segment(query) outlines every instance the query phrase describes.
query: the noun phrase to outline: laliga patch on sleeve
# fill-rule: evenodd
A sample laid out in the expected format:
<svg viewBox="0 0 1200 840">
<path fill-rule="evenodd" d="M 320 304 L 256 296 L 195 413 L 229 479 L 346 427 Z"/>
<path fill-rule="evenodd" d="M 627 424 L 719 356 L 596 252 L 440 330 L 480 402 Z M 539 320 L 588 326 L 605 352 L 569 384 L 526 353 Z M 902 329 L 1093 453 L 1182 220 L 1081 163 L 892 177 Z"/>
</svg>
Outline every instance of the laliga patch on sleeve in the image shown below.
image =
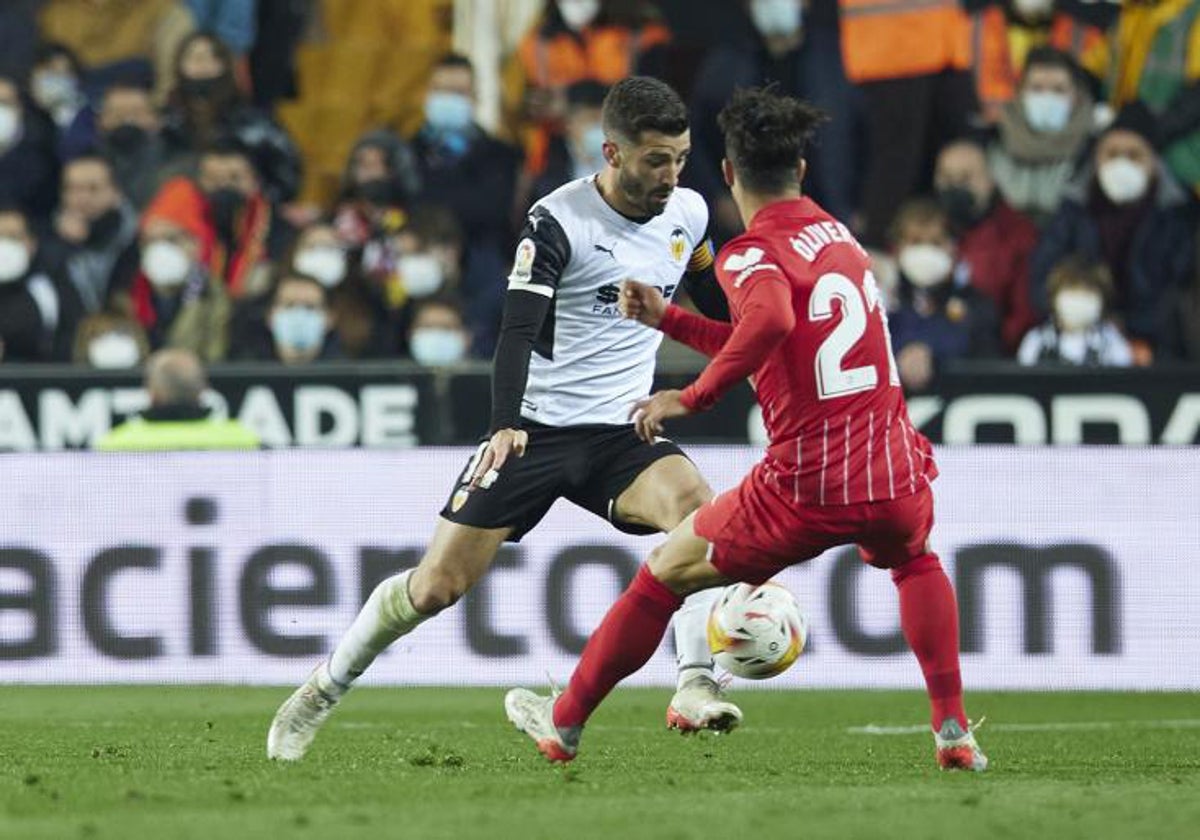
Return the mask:
<svg viewBox="0 0 1200 840">
<path fill-rule="evenodd" d="M 518 282 L 529 282 L 531 278 L 533 265 L 537 250 L 535 243 L 529 238 L 525 238 L 518 242 L 512 271 L 508 280 Z"/>
</svg>

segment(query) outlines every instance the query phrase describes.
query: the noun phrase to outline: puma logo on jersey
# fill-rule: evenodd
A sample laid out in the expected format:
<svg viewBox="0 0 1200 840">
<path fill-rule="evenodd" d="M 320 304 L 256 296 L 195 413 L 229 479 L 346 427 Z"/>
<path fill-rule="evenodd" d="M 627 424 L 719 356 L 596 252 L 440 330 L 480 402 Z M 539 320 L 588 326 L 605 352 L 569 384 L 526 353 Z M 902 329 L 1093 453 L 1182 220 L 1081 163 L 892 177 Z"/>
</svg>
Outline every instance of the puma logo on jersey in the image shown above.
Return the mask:
<svg viewBox="0 0 1200 840">
<path fill-rule="evenodd" d="M 604 253 L 608 254 L 615 262 L 616 259 L 614 251 L 615 251 L 615 244 L 611 248 L 607 248 L 599 244 L 594 244 L 595 251 Z"/>
</svg>

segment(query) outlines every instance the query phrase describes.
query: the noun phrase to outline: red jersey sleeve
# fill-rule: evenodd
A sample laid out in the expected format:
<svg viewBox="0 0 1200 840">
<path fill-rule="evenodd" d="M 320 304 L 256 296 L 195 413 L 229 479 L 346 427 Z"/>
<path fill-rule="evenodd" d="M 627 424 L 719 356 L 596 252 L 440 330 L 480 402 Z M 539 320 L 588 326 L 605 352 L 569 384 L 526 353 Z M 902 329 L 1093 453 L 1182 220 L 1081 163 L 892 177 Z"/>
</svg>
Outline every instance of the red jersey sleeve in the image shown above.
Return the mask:
<svg viewBox="0 0 1200 840">
<path fill-rule="evenodd" d="M 659 325 L 659 329 L 668 336 L 711 358 L 717 354 L 728 339 L 733 329 L 730 323 L 712 319 L 693 313 L 673 304 L 667 308 Z"/>
<path fill-rule="evenodd" d="M 767 358 L 787 337 L 795 326 L 791 286 L 777 265 L 755 261 L 730 277 L 730 263 L 737 264 L 732 258 L 718 274 L 729 299 L 735 325 L 720 350 L 697 379 L 682 392 L 681 401 L 689 410 L 698 411 L 707 409 L 735 384 L 756 372 Z M 748 256 L 756 251 L 760 260 L 764 255 L 760 249 L 750 249 Z"/>
</svg>

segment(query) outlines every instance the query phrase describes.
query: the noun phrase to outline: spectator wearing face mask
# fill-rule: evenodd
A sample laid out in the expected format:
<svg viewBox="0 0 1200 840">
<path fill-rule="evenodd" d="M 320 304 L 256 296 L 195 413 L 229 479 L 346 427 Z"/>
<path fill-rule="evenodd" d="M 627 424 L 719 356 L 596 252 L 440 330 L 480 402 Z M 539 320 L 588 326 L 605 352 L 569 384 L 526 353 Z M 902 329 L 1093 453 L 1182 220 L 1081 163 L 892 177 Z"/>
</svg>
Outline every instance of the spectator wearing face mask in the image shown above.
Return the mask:
<svg viewBox="0 0 1200 840">
<path fill-rule="evenodd" d="M 145 412 L 114 429 L 96 443 L 97 451 L 115 452 L 209 450 L 251 450 L 260 448 L 260 438 L 237 420 L 215 418 L 202 399 L 209 384 L 201 360 L 192 352 L 179 348 L 156 351 L 146 362 L 145 387 L 151 404 Z"/>
<path fill-rule="evenodd" d="M 808 16 L 808 0 L 743 0 L 742 6 L 749 22 L 744 35 L 722 39 L 707 55 L 698 72 L 691 99 L 692 151 L 686 175 L 712 206 L 714 234 L 722 242 L 743 231 L 743 223 L 720 173 L 725 144 L 716 119 L 736 89 L 771 83 L 778 85 L 779 92 L 809 101 L 824 110 L 831 119 L 819 128 L 814 144 L 809 147 L 805 191 L 837 218 L 850 220 L 859 212 L 859 175 L 865 155 L 865 117 L 860 94 L 848 81 L 844 73 L 837 21 Z"/>
<path fill-rule="evenodd" d="M 358 139 L 350 153 L 343 173 L 334 222 L 340 236 L 358 250 L 372 240 L 402 227 L 421 187 L 421 176 L 411 147 L 390 129 L 376 129 L 368 132 Z"/>
<path fill-rule="evenodd" d="M 121 80 L 104 90 L 97 122 L 98 151 L 110 164 L 122 192 L 139 212 L 143 210 L 161 186 L 166 153 L 161 136 L 161 122 L 149 88 L 134 82 Z"/>
<path fill-rule="evenodd" d="M 380 289 L 367 283 L 358 261 L 352 258 L 348 246 L 331 224 L 319 222 L 306 227 L 299 235 L 289 263 L 291 270 L 318 280 L 327 290 L 331 320 L 341 350 L 347 358 L 374 358 L 394 355 L 394 342 L 389 335 L 387 309 Z"/>
<path fill-rule="evenodd" d="M 1012 209 L 999 194 L 988 168 L 984 147 L 973 140 L 964 139 L 953 142 L 942 149 L 936 161 L 934 183 L 938 200 L 948 216 L 952 232 L 957 237 L 959 267 L 972 287 L 991 299 L 1000 320 L 1002 345 L 1006 354 L 1013 355 L 1024 333 L 1038 320 L 1030 299 L 1029 261 L 1038 239 L 1038 232 L 1032 222 Z"/>
<path fill-rule="evenodd" d="M 254 295 L 267 287 L 270 262 L 282 257 L 294 238 L 295 232 L 276 210 L 265 193 L 249 152 L 237 139 L 229 138 L 215 143 L 201 154 L 195 181 L 205 199 L 207 220 L 212 229 L 213 250 L 210 270 L 222 279 L 233 298 Z"/>
<path fill-rule="evenodd" d="M 63 44 L 45 43 L 39 47 L 30 79 L 30 93 L 33 100 L 52 120 L 57 130 L 57 153 L 60 160 L 66 161 L 90 151 L 96 144 L 96 115 L 82 87 L 82 67 L 73 52 Z"/>
<path fill-rule="evenodd" d="M 30 107 L 15 79 L 0 75 L 0 204 L 16 205 L 28 212 L 35 223 L 39 224 L 47 220 L 53 208 L 57 192 L 58 164 L 55 148 L 55 130 L 53 124 L 35 108 Z"/>
<path fill-rule="evenodd" d="M 1153 140 L 1156 130 L 1154 118 L 1143 104 L 1125 106 L 1096 142 L 1089 161 L 1065 192 L 1062 205 L 1043 231 L 1032 261 L 1033 303 L 1040 311 L 1049 312 L 1048 280 L 1052 268 L 1068 256 L 1077 253 L 1106 265 L 1113 276 L 1112 312 L 1131 339 L 1138 363 L 1150 362 L 1169 328 L 1168 298 L 1189 281 L 1195 264 L 1195 216 L 1185 192 L 1158 159 Z"/>
<path fill-rule="evenodd" d="M 440 368 L 457 364 L 467 359 L 471 342 L 469 332 L 465 325 L 460 304 L 452 297 L 443 295 L 425 299 L 418 303 L 413 314 L 412 322 L 408 337 L 408 353 L 414 361 L 425 367 Z"/>
<path fill-rule="evenodd" d="M 1166 168 L 1181 182 L 1195 192 L 1200 193 L 1200 4 L 1193 0 L 1144 0 L 1122 3 L 1113 38 L 1115 56 L 1109 85 L 1112 107 L 1119 108 L 1136 101 L 1144 102 L 1160 120 L 1158 139 Z"/>
<path fill-rule="evenodd" d="M 136 74 L 141 78 L 157 80 L 156 100 L 161 102 L 174 81 L 173 60 L 181 40 L 195 29 L 194 19 L 181 0 L 44 0 L 38 17 L 43 40 L 65 44 L 76 54 L 84 67 L 88 68 L 89 83 L 97 90 L 111 79 Z"/>
<path fill-rule="evenodd" d="M 111 306 L 114 294 L 126 292 L 138 270 L 139 255 L 137 247 L 138 219 L 136 211 L 120 192 L 111 167 L 105 159 L 97 155 L 85 155 L 69 162 L 63 167 L 59 208 L 54 220 L 54 234 L 50 242 L 52 253 L 67 266 L 67 274 L 86 311 L 93 313 Z"/>
<path fill-rule="evenodd" d="M 892 230 L 892 245 L 899 271 L 898 300 L 889 317 L 891 337 L 902 385 L 911 390 L 920 392 L 929 386 L 938 368 L 950 361 L 995 357 L 999 348 L 997 319 L 991 301 L 971 287 L 961 264 L 956 263 L 956 247 L 945 211 L 934 201 L 922 198 L 907 201 L 898 209 Z"/>
<path fill-rule="evenodd" d="M 545 0 L 542 13 L 520 43 L 517 54 L 520 83 L 517 99 L 522 99 L 523 122 L 527 127 L 524 140 L 525 171 L 531 180 L 541 174 L 547 164 L 550 139 L 562 132 L 566 109 L 565 92 L 569 85 L 586 80 L 611 85 L 630 75 L 664 75 L 671 33 L 652 3 L 635 0 Z"/>
<path fill-rule="evenodd" d="M 1080 79 L 1078 67 L 1067 54 L 1047 47 L 1030 50 L 1015 99 L 1001 107 L 997 124 L 998 136 L 989 149 L 989 164 L 1002 195 L 1011 206 L 1039 224 L 1044 224 L 1058 208 L 1064 190 L 1075 173 L 1080 153 L 1090 138 L 1093 126 L 1093 100 Z"/>
<path fill-rule="evenodd" d="M 1068 257 L 1051 271 L 1048 288 L 1052 315 L 1046 322 L 1030 331 L 1022 340 L 1017 358 L 1022 365 L 1064 364 L 1094 367 L 1100 366 L 1127 367 L 1133 362 L 1130 346 L 1120 331 L 1106 316 L 1106 307 L 1112 291 L 1112 276 L 1105 265 L 1078 257 Z"/>
<path fill-rule="evenodd" d="M 1103 29 L 1081 19 L 1071 5 L 1053 0 L 1006 0 L 986 5 L 972 14 L 972 42 L 977 46 L 974 67 L 978 95 L 984 117 L 990 123 L 998 122 L 1005 107 L 1017 97 L 1019 80 L 1023 78 L 1023 70 L 1035 50 L 1048 48 L 1060 51 L 1091 75 L 1098 82 L 1105 75 L 1109 60 L 1108 42 Z"/>
<path fill-rule="evenodd" d="M 511 216 L 515 201 L 520 155 L 516 149 L 488 134 L 474 119 L 474 71 L 468 59 L 451 53 L 435 65 L 427 87 L 424 124 L 411 143 L 421 180 L 416 200 L 421 204 L 445 207 L 452 211 L 462 228 L 469 250 L 482 258 L 489 253 L 496 265 L 502 265 L 513 235 Z"/>
<path fill-rule="evenodd" d="M 208 210 L 204 195 L 185 178 L 164 185 L 142 218 L 140 236 L 140 271 L 131 288 L 132 311 L 149 336 L 153 347 L 181 347 L 191 350 L 209 363 L 223 360 L 229 351 L 232 304 L 224 283 L 212 273 L 210 265 L 216 247 L 211 227 L 206 217 Z"/>
<path fill-rule="evenodd" d="M 252 334 L 244 345 L 236 348 L 235 358 L 239 360 L 275 361 L 288 365 L 300 365 L 342 357 L 335 332 L 331 331 L 332 319 L 328 304 L 328 293 L 324 285 L 314 278 L 293 272 L 285 272 L 280 274 L 269 296 L 270 304 L 256 334 Z"/>
<path fill-rule="evenodd" d="M 239 93 L 234 74 L 234 59 L 228 48 L 211 33 L 197 32 L 189 36 L 181 43 L 176 60 L 177 82 L 164 113 L 162 133 L 169 157 L 176 158 L 176 165 L 186 166 L 194 161 L 197 154 L 224 138 L 235 138 L 246 151 L 260 175 L 262 191 L 273 203 L 285 203 L 294 198 L 300 186 L 301 162 L 298 151 L 286 131 L 268 116 L 247 103 Z"/>
<path fill-rule="evenodd" d="M 44 259 L 27 214 L 17 206 L 0 204 L 0 359 L 6 362 L 37 362 L 66 361 L 70 358 L 71 342 L 82 313 L 78 300 L 69 283 L 54 271 L 54 264 Z"/>
<path fill-rule="evenodd" d="M 605 139 L 601 122 L 601 108 L 608 89 L 605 85 L 592 81 L 582 81 L 571 85 L 565 91 L 567 106 L 563 135 L 551 138 L 548 150 L 546 167 L 536 180 L 530 197 L 531 204 L 573 179 L 595 175 L 606 166 L 602 149 Z"/>
<path fill-rule="evenodd" d="M 136 320 L 128 316 L 111 312 L 99 312 L 88 316 L 81 321 L 76 332 L 72 359 L 75 364 L 88 366 L 98 370 L 118 370 L 138 367 L 149 353 L 149 343 L 144 331 Z"/>
</svg>

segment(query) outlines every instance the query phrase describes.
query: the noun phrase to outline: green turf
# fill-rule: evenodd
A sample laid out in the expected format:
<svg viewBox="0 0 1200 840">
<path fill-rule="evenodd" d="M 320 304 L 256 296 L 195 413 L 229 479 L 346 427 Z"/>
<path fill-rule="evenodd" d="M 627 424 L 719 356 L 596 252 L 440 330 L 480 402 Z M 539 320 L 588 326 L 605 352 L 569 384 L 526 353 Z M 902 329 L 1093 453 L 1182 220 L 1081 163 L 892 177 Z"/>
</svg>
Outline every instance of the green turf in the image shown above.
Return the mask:
<svg viewBox="0 0 1200 840">
<path fill-rule="evenodd" d="M 684 738 L 661 729 L 666 691 L 620 690 L 591 722 L 580 758 L 567 770 L 547 765 L 503 719 L 500 689 L 360 689 L 346 700 L 302 764 L 280 767 L 264 760 L 264 730 L 286 690 L 227 688 L 1 688 L 0 696 L 0 838 L 218 838 L 551 838 L 563 840 L 594 838 L 818 838 L 1001 837 L 1005 838 L 1194 837 L 1200 819 L 1200 696 L 1193 694 L 973 694 L 970 709 L 989 718 L 979 736 L 994 765 L 988 774 L 941 774 L 934 768 L 928 734 L 872 736 L 847 731 L 863 724 L 903 725 L 921 722 L 925 701 L 913 692 L 739 692 L 748 723 L 734 735 Z"/>
</svg>

